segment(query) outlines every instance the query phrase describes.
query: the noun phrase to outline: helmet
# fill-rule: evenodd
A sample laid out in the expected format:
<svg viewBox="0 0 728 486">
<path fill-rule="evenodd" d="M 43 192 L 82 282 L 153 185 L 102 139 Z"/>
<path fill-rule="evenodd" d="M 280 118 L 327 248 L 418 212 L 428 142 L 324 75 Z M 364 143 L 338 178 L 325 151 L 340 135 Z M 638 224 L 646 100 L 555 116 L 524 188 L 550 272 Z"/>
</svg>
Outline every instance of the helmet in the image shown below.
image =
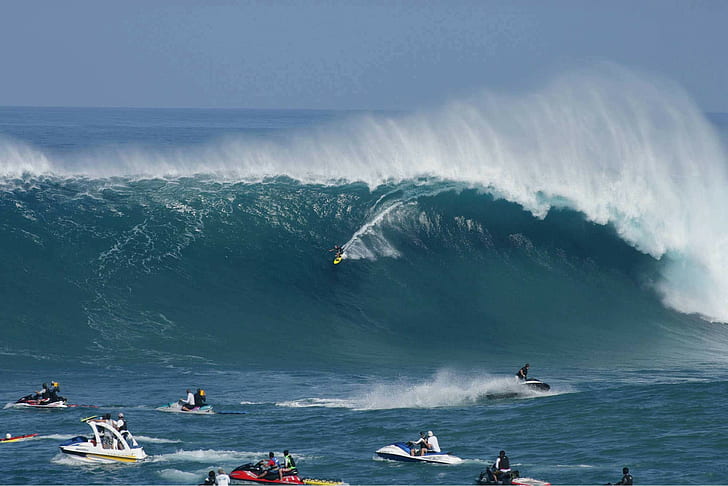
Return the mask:
<svg viewBox="0 0 728 486">
<path fill-rule="evenodd" d="M 431 430 L 427 432 L 428 437 L 430 437 L 434 435 L 432 431 Z"/>
<path fill-rule="evenodd" d="M 10 433 L 6 433 L 6 439 L 10 439 L 12 437 Z"/>
<path fill-rule="evenodd" d="M 119 418 L 123 418 L 124 417 L 124 413 L 122 412 L 121 411 L 118 415 Z"/>
<path fill-rule="evenodd" d="M 198 389 L 198 391 L 201 396 L 205 396 L 206 394 L 204 390 L 200 389 Z"/>
</svg>

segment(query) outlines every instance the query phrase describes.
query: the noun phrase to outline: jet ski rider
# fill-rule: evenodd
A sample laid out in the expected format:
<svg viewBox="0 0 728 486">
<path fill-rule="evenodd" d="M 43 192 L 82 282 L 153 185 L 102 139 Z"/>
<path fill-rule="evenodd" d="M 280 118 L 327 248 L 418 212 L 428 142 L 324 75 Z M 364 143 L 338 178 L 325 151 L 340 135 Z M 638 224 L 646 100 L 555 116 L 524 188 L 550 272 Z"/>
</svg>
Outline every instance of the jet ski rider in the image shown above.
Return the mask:
<svg viewBox="0 0 728 486">
<path fill-rule="evenodd" d="M 623 476 L 619 482 L 615 483 L 617 485 L 632 485 L 633 483 L 633 477 L 629 472 L 629 468 L 625 467 L 623 469 Z"/>
<path fill-rule="evenodd" d="M 60 392 L 60 387 L 58 382 L 53 381 L 52 380 L 51 385 L 48 389 L 48 396 L 51 402 L 61 401 L 65 399 L 57 394 Z"/>
<path fill-rule="evenodd" d="M 41 391 L 36 391 L 36 393 L 33 397 L 33 399 L 38 400 L 47 400 L 50 398 L 50 394 L 48 384 L 44 383 L 43 382 Z"/>
<path fill-rule="evenodd" d="M 287 449 L 283 451 L 284 461 L 284 467 L 279 468 L 279 480 L 283 481 L 284 472 L 288 475 L 297 475 L 298 473 L 297 468 L 295 462 Z"/>
<path fill-rule="evenodd" d="M 410 456 L 419 455 L 421 456 L 426 454 L 428 448 L 428 444 L 425 432 L 423 430 L 420 434 L 420 438 L 415 442 L 408 443 L 410 446 Z M 416 449 L 418 445 L 419 445 L 419 449 Z"/>
<path fill-rule="evenodd" d="M 511 471 L 509 460 L 504 450 L 501 450 L 494 464 L 493 469 L 494 467 L 496 477 L 498 481 L 502 481 Z"/>
<path fill-rule="evenodd" d="M 196 393 L 194 395 L 194 400 L 195 406 L 199 407 L 203 406 L 206 402 L 206 394 L 204 390 L 198 388 Z"/>
<path fill-rule="evenodd" d="M 429 451 L 437 453 L 441 452 L 438 439 L 437 438 L 431 430 L 427 432 L 427 447 Z"/>
<path fill-rule="evenodd" d="M 262 470 L 261 474 L 256 477 L 259 479 L 263 478 L 270 473 L 275 473 L 277 474 L 280 467 L 280 464 L 278 460 L 273 452 L 269 452 L 269 460 L 261 460 L 258 464 L 262 466 Z"/>
<path fill-rule="evenodd" d="M 530 367 L 529 363 L 526 363 L 517 373 L 516 375 L 520 380 L 525 381 L 527 380 L 527 376 L 529 367 Z"/>
<path fill-rule="evenodd" d="M 195 398 L 193 394 L 190 389 L 186 390 L 187 395 L 186 399 L 180 400 L 181 405 L 183 410 L 191 410 L 195 408 Z"/>
</svg>

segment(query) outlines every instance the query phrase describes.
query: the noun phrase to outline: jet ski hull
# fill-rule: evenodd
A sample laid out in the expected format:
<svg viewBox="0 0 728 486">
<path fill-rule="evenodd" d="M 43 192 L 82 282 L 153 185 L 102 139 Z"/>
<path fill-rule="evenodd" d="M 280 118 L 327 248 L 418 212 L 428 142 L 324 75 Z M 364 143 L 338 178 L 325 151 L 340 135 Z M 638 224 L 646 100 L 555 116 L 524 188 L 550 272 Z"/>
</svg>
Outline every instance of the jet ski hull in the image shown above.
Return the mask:
<svg viewBox="0 0 728 486">
<path fill-rule="evenodd" d="M 481 396 L 484 398 L 490 400 L 495 400 L 533 397 L 535 392 L 546 392 L 550 390 L 550 385 L 539 380 L 535 379 L 530 379 L 523 381 L 519 381 L 514 390 L 512 386 L 510 389 L 498 392 L 488 393 Z"/>
<path fill-rule="evenodd" d="M 464 461 L 460 458 L 447 453 L 428 453 L 422 456 L 412 455 L 410 453 L 411 448 L 402 442 L 398 442 L 383 447 L 375 451 L 377 455 L 385 459 L 404 462 L 419 462 L 439 464 L 458 464 Z"/>
<path fill-rule="evenodd" d="M 19 401 L 11 404 L 12 407 L 17 408 L 27 408 L 50 409 L 55 409 L 68 408 L 67 402 L 65 400 L 61 400 L 52 402 L 47 402 L 39 400 L 27 400 L 25 401 Z"/>
<path fill-rule="evenodd" d="M 521 383 L 525 386 L 533 390 L 540 391 L 550 391 L 550 385 L 539 380 L 535 379 L 529 379 Z"/>
<path fill-rule="evenodd" d="M 178 413 L 189 414 L 194 414 L 207 415 L 216 413 L 213 410 L 211 405 L 205 405 L 201 407 L 196 407 L 192 409 L 188 410 L 183 409 L 181 405 L 177 402 L 171 402 L 164 406 L 158 407 L 157 406 L 156 410 L 164 412 Z"/>
<path fill-rule="evenodd" d="M 510 483 L 481 481 L 481 480 L 476 481 L 477 484 L 484 485 L 492 485 L 507 484 L 521 486 L 550 486 L 550 483 L 531 478 L 515 478 L 510 481 Z"/>
<path fill-rule="evenodd" d="M 297 476 L 284 476 L 282 480 L 278 479 L 277 474 L 274 479 L 258 478 L 255 474 L 250 471 L 235 471 L 230 474 L 231 479 L 238 481 L 243 481 L 251 483 L 272 484 L 295 484 L 299 485 L 306 484 Z"/>
<path fill-rule="evenodd" d="M 297 475 L 285 475 L 280 479 L 277 472 L 271 473 L 261 478 L 257 477 L 262 473 L 262 469 L 258 466 L 253 464 L 245 464 L 237 468 L 230 473 L 230 478 L 236 481 L 250 483 L 273 484 L 279 484 L 298 485 L 302 484 L 316 486 L 332 486 L 344 484 L 343 482 L 336 480 L 306 478 L 302 478 Z"/>
<path fill-rule="evenodd" d="M 527 477 L 520 477 L 519 472 L 515 470 L 511 472 L 511 475 L 500 481 L 496 481 L 491 468 L 491 472 L 486 471 L 482 472 L 476 482 L 476 484 L 483 485 L 506 485 L 529 486 L 550 486 L 550 483 Z"/>
<path fill-rule="evenodd" d="M 264 471 L 259 467 L 252 464 L 245 464 L 232 471 L 229 475 L 231 479 L 238 481 L 242 481 L 250 483 L 277 484 L 305 484 L 301 478 L 297 475 L 284 475 L 282 480 L 279 477 L 278 472 L 270 473 L 260 478 L 257 477 Z"/>
</svg>

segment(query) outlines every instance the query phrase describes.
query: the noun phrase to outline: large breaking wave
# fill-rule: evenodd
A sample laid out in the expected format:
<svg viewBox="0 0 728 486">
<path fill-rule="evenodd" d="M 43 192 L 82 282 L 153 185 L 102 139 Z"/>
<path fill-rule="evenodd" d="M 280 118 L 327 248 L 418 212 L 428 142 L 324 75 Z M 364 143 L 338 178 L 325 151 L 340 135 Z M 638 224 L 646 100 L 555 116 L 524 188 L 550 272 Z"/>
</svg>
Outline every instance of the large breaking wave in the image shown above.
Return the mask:
<svg viewBox="0 0 728 486">
<path fill-rule="evenodd" d="M 728 235 L 726 158 L 718 135 L 684 92 L 670 83 L 610 66 L 567 74 L 535 93 L 514 97 L 486 93 L 422 113 L 357 115 L 339 124 L 294 131 L 273 137 L 233 136 L 200 146 L 166 149 L 117 147 L 53 154 L 13 141 L 0 142 L 0 170 L 3 176 L 3 252 L 13 283 L 9 288 L 16 310 L 7 334 L 26 338 L 23 322 L 36 331 L 50 329 L 72 341 L 80 335 L 101 355 L 110 343 L 154 340 L 149 349 L 190 353 L 189 340 L 214 343 L 226 335 L 254 343 L 254 348 L 312 349 L 340 355 L 402 353 L 404 335 L 423 329 L 422 344 L 444 338 L 443 322 L 467 335 L 483 330 L 514 338 L 513 322 L 529 330 L 537 341 L 556 345 L 565 334 L 589 342 L 638 321 L 657 323 L 683 318 L 652 305 L 653 292 L 670 308 L 711 321 L 728 321 Z M 335 274 L 321 263 L 332 243 L 346 241 L 351 262 Z M 25 296 L 32 289 L 40 295 L 42 314 Z M 371 348 L 344 350 L 353 339 L 371 343 Z"/>
</svg>

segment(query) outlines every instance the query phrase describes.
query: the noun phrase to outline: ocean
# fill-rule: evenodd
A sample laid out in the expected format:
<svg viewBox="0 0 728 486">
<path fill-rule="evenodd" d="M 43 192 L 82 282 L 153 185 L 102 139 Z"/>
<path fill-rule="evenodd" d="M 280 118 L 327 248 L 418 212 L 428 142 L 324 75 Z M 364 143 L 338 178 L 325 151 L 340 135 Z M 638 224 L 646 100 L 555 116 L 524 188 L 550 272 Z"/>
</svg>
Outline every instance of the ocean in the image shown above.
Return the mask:
<svg viewBox="0 0 728 486">
<path fill-rule="evenodd" d="M 416 112 L 219 109 L 160 109 L 0 107 L 0 403 L 10 403 L 54 380 L 70 403 L 88 406 L 56 410 L 0 409 L 0 433 L 40 435 L 24 442 L 0 444 L 0 484 L 199 484 L 211 469 L 236 467 L 290 449 L 304 477 L 339 479 L 349 484 L 472 484 L 503 448 L 520 474 L 557 484 L 602 484 L 620 480 L 622 467 L 629 467 L 638 484 L 726 484 L 728 477 L 728 427 L 719 413 L 728 402 L 728 214 L 728 115 L 702 112 L 677 85 L 645 75 L 611 69 L 567 74 L 532 92 L 516 96 L 484 92 Z M 59 443 L 90 431 L 80 418 L 123 411 L 149 459 L 136 465 L 84 465 L 59 453 Z M 435 432 L 443 449 L 465 460 L 452 466 L 390 462 L 376 457 L 375 450 L 392 442 L 414 440 L 427 429 Z M 187 415 L 159 413 L 155 408 L 183 397 L 186 389 L 203 388 L 215 410 L 246 414 Z M 513 374 L 528 361 L 531 375 L 551 384 L 551 391 L 496 398 L 517 388 Z M 333 245 L 345 244 L 347 258 L 333 266 Z"/>
</svg>

